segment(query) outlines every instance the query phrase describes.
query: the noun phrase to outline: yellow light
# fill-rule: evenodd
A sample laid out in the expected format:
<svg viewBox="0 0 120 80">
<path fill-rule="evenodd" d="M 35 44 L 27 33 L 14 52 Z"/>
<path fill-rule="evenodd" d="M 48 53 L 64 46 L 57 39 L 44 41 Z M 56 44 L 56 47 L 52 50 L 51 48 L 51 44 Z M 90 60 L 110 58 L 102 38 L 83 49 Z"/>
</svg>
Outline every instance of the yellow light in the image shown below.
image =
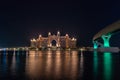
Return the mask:
<svg viewBox="0 0 120 80">
<path fill-rule="evenodd" d="M 76 40 L 73 36 L 72 41 L 76 41 Z"/>
<path fill-rule="evenodd" d="M 34 42 L 37 40 L 33 39 Z"/>
<path fill-rule="evenodd" d="M 67 36 L 68 36 L 68 34 L 64 35 Z"/>
<path fill-rule="evenodd" d="M 58 34 L 60 34 L 59 30 L 57 33 Z"/>
<path fill-rule="evenodd" d="M 59 47 L 57 43 L 56 45 L 58 47 Z"/>
<path fill-rule="evenodd" d="M 72 40 L 74 41 L 75 39 L 73 36 Z"/>
<path fill-rule="evenodd" d="M 39 36 L 40 37 L 42 37 L 41 33 Z"/>
<path fill-rule="evenodd" d="M 49 35 L 51 35 L 50 31 L 48 34 Z"/>
<path fill-rule="evenodd" d="M 50 48 L 52 45 L 53 44 L 50 44 Z"/>
</svg>

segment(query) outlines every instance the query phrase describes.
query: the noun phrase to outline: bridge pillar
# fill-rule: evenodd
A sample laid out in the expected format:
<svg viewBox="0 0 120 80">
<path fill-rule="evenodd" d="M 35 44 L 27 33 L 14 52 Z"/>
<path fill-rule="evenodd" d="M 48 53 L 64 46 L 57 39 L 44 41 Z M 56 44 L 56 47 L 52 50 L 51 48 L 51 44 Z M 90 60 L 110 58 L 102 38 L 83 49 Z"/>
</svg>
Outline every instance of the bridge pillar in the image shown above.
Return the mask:
<svg viewBox="0 0 120 80">
<path fill-rule="evenodd" d="M 93 48 L 96 49 L 98 48 L 98 42 L 97 41 L 93 41 Z"/>
<path fill-rule="evenodd" d="M 104 42 L 104 47 L 110 47 L 109 41 L 111 37 L 111 34 L 107 35 L 102 35 L 102 38 Z"/>
</svg>

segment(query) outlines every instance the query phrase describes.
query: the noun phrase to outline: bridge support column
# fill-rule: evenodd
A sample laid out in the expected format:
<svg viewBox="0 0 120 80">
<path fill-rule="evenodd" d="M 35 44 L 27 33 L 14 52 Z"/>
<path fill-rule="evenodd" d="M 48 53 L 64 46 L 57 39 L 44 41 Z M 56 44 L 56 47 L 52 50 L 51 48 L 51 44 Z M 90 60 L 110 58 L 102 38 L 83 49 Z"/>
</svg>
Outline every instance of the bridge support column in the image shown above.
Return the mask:
<svg viewBox="0 0 120 80">
<path fill-rule="evenodd" d="M 109 41 L 111 37 L 111 34 L 107 35 L 102 35 L 102 38 L 104 42 L 104 47 L 110 47 Z"/>
<path fill-rule="evenodd" d="M 93 48 L 96 49 L 98 48 L 98 45 L 97 41 L 93 41 Z"/>
</svg>

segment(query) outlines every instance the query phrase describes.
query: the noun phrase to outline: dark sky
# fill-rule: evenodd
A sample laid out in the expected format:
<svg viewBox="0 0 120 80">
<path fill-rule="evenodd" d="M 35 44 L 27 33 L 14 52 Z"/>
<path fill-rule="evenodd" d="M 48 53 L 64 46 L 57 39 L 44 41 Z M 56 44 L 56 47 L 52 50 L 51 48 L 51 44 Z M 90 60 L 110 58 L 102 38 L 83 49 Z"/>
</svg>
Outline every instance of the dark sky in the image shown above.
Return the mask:
<svg viewBox="0 0 120 80">
<path fill-rule="evenodd" d="M 10 0 L 2 0 L 4 1 L 0 2 L 0 47 L 22 46 L 29 46 L 30 42 L 29 44 L 30 39 L 34 37 L 37 38 L 39 34 L 43 34 L 41 35 L 46 36 L 49 31 L 54 34 L 59 30 L 63 36 L 64 35 L 67 33 L 72 37 L 74 36 L 75 37 L 78 39 L 78 45 L 81 46 L 92 46 L 92 39 L 95 34 L 103 28 L 112 23 L 119 20 L 120 18 L 120 0 L 77 0 L 79 1 L 73 0 L 53 0 L 42 0 L 34 1 L 36 0 L 31 1 L 31 0 L 24 1 L 18 0 L 14 1 Z M 111 40 L 111 45 L 114 46 L 119 46 L 120 42 L 120 34 L 117 34 L 113 36 Z"/>
</svg>

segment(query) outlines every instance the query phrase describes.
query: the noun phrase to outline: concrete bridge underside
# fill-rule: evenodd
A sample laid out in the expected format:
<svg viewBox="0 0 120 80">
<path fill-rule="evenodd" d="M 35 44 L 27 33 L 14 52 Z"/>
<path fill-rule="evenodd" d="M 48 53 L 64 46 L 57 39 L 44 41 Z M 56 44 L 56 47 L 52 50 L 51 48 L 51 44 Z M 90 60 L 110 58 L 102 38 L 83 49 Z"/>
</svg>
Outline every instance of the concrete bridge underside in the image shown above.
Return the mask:
<svg viewBox="0 0 120 80">
<path fill-rule="evenodd" d="M 104 41 L 103 46 L 106 47 L 110 47 L 109 41 L 112 35 L 120 30 L 120 21 L 118 21 L 114 23 L 109 25 L 100 31 L 95 35 L 94 35 L 93 39 L 94 49 L 97 49 L 99 44 L 98 45 L 99 42 L 98 41 L 99 39 L 103 39 L 103 43 Z"/>
</svg>

